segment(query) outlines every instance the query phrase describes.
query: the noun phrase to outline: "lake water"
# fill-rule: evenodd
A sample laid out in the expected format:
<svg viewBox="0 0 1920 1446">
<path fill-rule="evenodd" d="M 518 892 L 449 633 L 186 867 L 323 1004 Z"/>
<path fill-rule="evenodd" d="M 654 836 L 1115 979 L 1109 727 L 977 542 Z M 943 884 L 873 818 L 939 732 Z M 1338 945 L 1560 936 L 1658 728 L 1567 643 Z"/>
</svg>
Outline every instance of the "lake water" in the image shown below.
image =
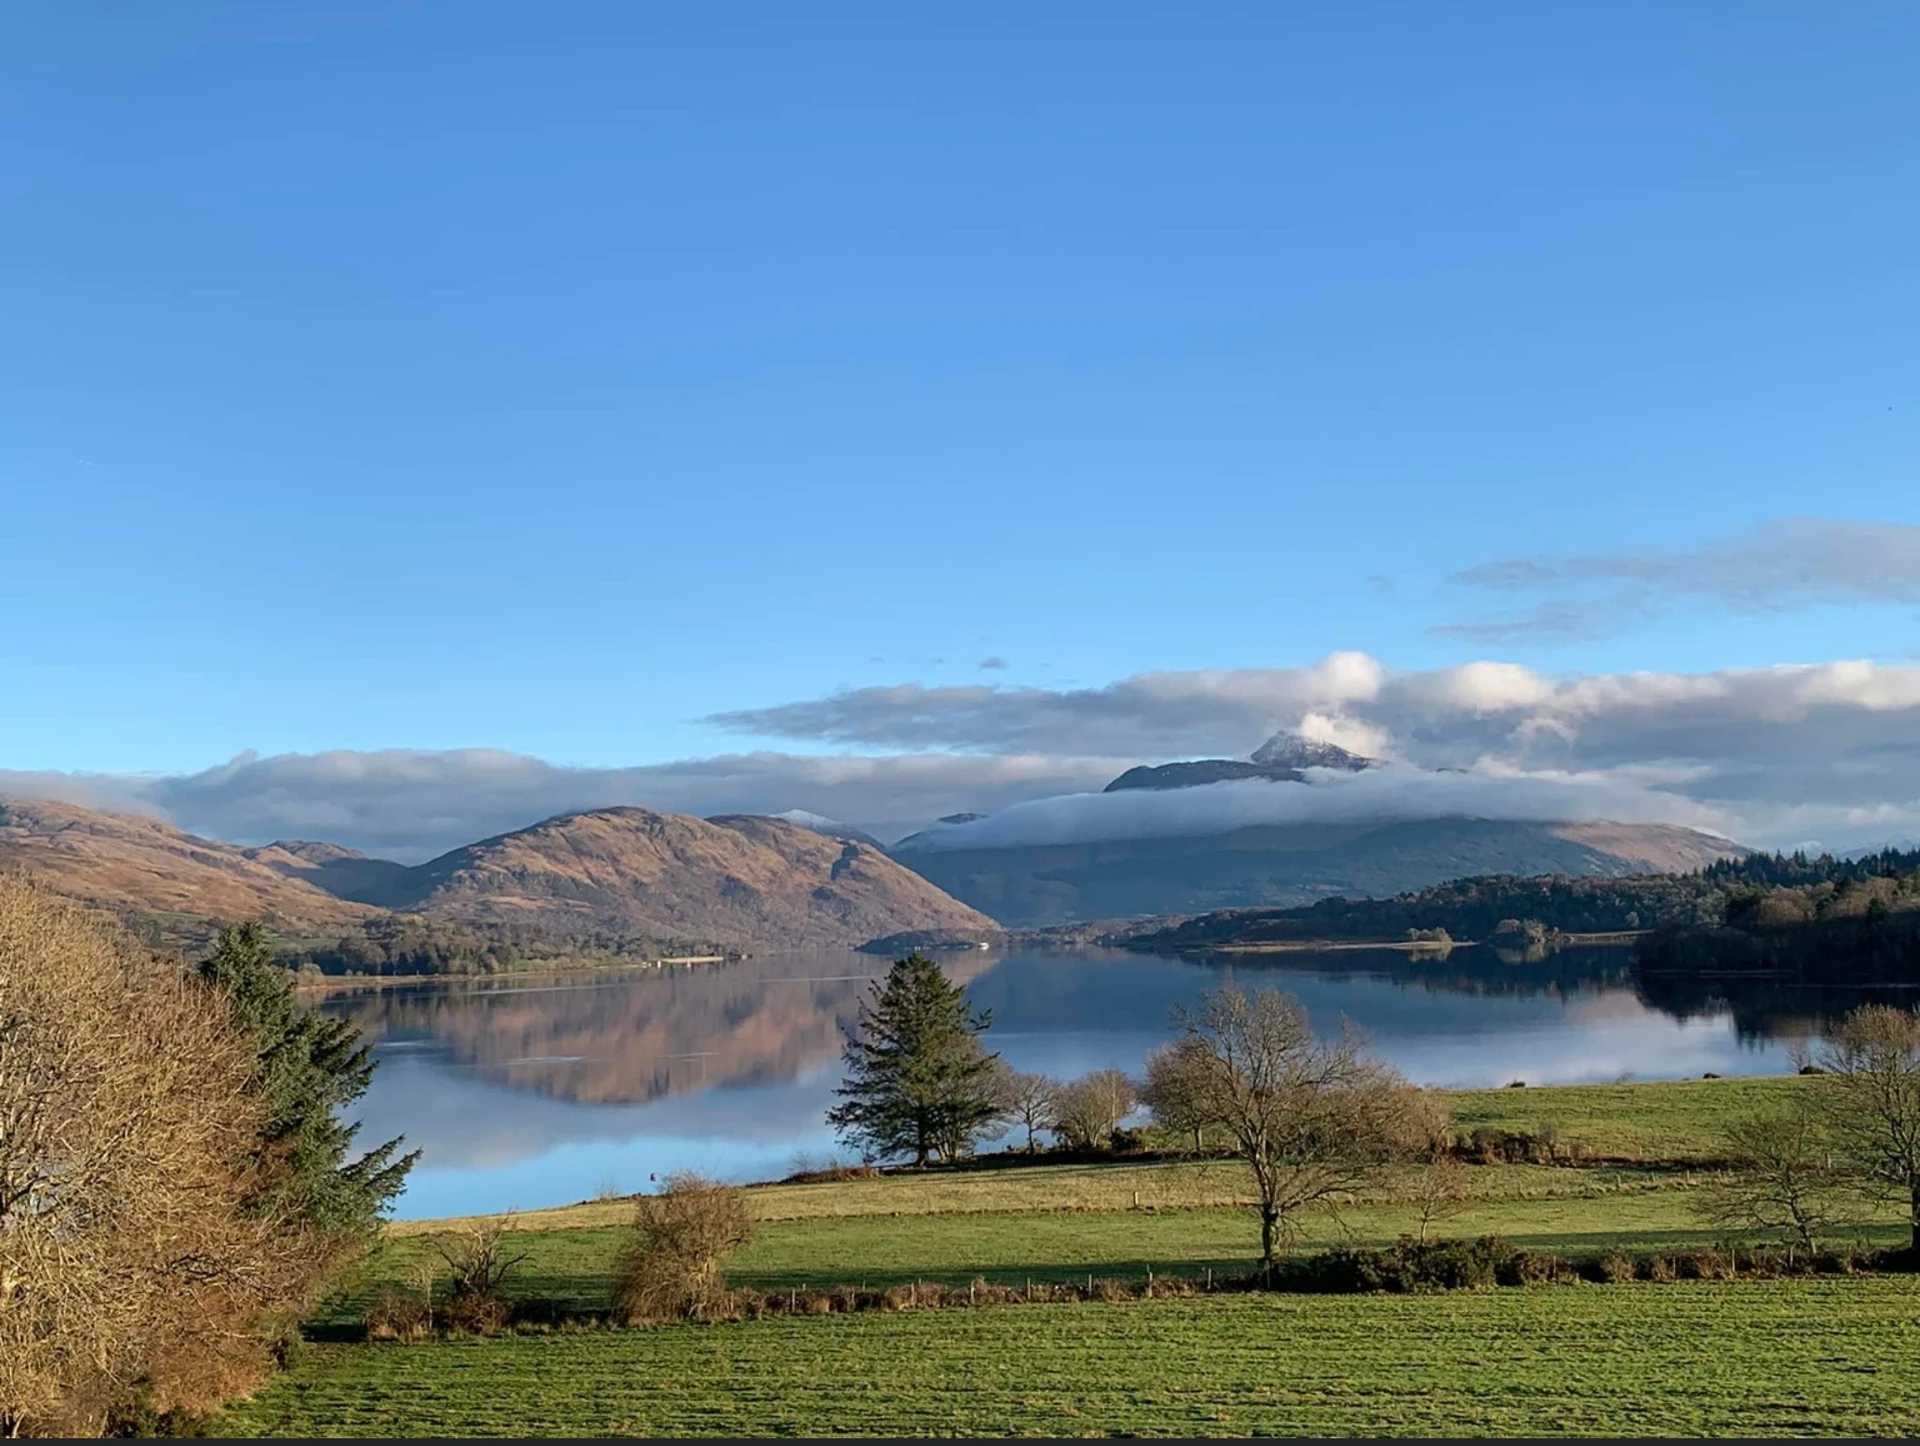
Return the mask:
<svg viewBox="0 0 1920 1446">
<path fill-rule="evenodd" d="M 402 1134 L 424 1153 L 396 1213 L 410 1218 L 547 1206 L 645 1188 L 651 1178 L 684 1167 L 739 1181 L 778 1177 L 841 1152 L 823 1118 L 841 1074 L 840 1049 L 864 991 L 888 961 L 850 952 L 809 952 L 656 970 L 415 985 L 331 996 L 315 1007 L 354 1020 L 375 1044 L 381 1065 L 358 1114 L 366 1143 Z M 1282 956 L 1277 961 L 1214 963 L 1113 951 L 946 955 L 943 965 L 993 1017 L 987 1043 L 1016 1067 L 1068 1078 L 1106 1065 L 1136 1071 L 1149 1051 L 1170 1038 L 1169 1011 L 1221 983 L 1280 986 L 1301 997 L 1317 1028 L 1334 1032 L 1344 1016 L 1368 1034 L 1373 1049 L 1421 1084 L 1460 1086 L 1589 1082 L 1787 1071 L 1792 1044 L 1820 1026 L 1819 1005 L 1791 999 L 1648 998 L 1634 986 L 1628 950 L 1570 950 L 1533 963 L 1506 962 L 1474 948 L 1416 962 L 1389 952 Z"/>
</svg>

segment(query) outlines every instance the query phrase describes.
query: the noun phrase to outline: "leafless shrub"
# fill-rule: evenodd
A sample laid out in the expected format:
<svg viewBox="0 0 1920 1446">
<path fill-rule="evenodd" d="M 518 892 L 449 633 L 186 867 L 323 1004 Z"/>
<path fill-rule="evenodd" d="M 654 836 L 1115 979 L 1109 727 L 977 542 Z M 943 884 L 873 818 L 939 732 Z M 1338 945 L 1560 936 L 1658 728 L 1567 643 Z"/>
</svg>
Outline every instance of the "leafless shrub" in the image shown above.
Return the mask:
<svg viewBox="0 0 1920 1446">
<path fill-rule="evenodd" d="M 1537 1163 L 1553 1164 L 1558 1163 L 1561 1132 L 1557 1122 L 1549 1119 L 1540 1121 L 1534 1132 L 1534 1157 Z"/>
<path fill-rule="evenodd" d="M 428 1300 L 414 1293 L 391 1286 L 383 1286 L 365 1308 L 362 1319 L 367 1339 L 375 1341 L 391 1340 L 409 1342 L 423 1338 L 431 1332 L 432 1312 Z"/>
<path fill-rule="evenodd" d="M 1632 1256 L 1623 1251 L 1613 1250 L 1604 1253 L 1598 1258 L 1597 1268 L 1600 1279 L 1608 1283 L 1632 1282 L 1637 1272 L 1636 1262 Z"/>
<path fill-rule="evenodd" d="M 476 1221 L 466 1226 L 440 1253 L 450 1270 L 448 1296 L 501 1294 L 507 1278 L 527 1259 L 525 1252 L 513 1252 L 507 1243 L 512 1227 L 512 1211 L 503 1216 Z"/>
<path fill-rule="evenodd" d="M 507 1327 L 511 1314 L 511 1305 L 503 1295 L 476 1291 L 467 1291 L 448 1296 L 438 1309 L 441 1322 L 450 1333 L 485 1335 L 497 1333 Z"/>
<path fill-rule="evenodd" d="M 617 1310 L 631 1322 L 711 1318 L 726 1294 L 722 1268 L 728 1255 L 751 1239 L 753 1225 L 741 1192 L 689 1172 L 668 1176 L 660 1193 L 638 1197 L 632 1238 L 622 1252 L 616 1269 L 614 1293 Z"/>
</svg>

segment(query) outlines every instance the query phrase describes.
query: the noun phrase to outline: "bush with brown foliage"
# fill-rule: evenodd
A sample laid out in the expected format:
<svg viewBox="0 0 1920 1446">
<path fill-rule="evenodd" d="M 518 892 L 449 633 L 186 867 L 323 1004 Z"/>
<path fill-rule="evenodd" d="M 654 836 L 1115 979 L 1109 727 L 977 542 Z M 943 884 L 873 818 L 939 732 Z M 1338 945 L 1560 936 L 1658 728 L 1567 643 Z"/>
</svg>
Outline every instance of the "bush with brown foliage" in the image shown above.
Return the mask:
<svg viewBox="0 0 1920 1446">
<path fill-rule="evenodd" d="M 419 1294 L 391 1286 L 383 1286 L 365 1308 L 362 1318 L 367 1340 L 414 1342 L 431 1334 L 433 1315 L 430 1301 Z"/>
<path fill-rule="evenodd" d="M 1637 1267 L 1635 1259 L 1625 1251 L 1613 1250 L 1604 1253 L 1596 1259 L 1594 1273 L 1599 1280 L 1605 1283 L 1620 1283 L 1632 1281 L 1636 1277 Z"/>
<path fill-rule="evenodd" d="M 638 1197 L 631 1239 L 621 1253 L 615 1272 L 614 1297 L 617 1312 L 632 1323 L 711 1318 L 725 1305 L 726 1289 L 723 1268 L 727 1256 L 751 1239 L 753 1226 L 742 1194 L 735 1189 L 685 1171 L 668 1176 L 660 1193 Z"/>
<path fill-rule="evenodd" d="M 261 1128 L 260 1110 L 248 1091 L 252 1057 L 220 1000 L 176 968 L 156 961 L 107 922 L 16 880 L 0 880 L 0 1291 L 0 1434 L 97 1434 L 117 1407 L 158 1414 L 202 1411 L 257 1383 L 270 1365 L 270 1341 L 315 1274 L 314 1242 L 276 1217 L 245 1212 L 255 1182 L 246 1163 Z"/>
</svg>

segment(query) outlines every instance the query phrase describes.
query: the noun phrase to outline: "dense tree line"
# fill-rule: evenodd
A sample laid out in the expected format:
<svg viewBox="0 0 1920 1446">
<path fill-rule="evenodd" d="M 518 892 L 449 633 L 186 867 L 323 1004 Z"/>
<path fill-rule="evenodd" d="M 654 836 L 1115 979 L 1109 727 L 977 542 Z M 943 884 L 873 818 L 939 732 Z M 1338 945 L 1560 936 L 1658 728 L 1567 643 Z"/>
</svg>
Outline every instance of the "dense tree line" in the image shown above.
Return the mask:
<svg viewBox="0 0 1920 1446">
<path fill-rule="evenodd" d="M 1920 851 L 1886 851 L 1856 859 L 1765 853 L 1719 862 L 1692 873 L 1596 877 L 1487 875 L 1459 879 L 1385 899 L 1330 898 L 1293 910 L 1219 910 L 1162 930 L 1133 934 L 1119 942 L 1142 948 L 1205 948 L 1227 943 L 1405 940 L 1416 931 L 1444 930 L 1453 940 L 1489 940 L 1509 919 L 1561 934 L 1635 932 L 1669 928 L 1711 928 L 1770 911 L 1809 916 L 1856 901 L 1863 912 L 1870 897 L 1913 894 Z"/>
<path fill-rule="evenodd" d="M 1920 980 L 1920 891 L 1911 891 L 1891 902 L 1876 895 L 1861 912 L 1799 915 L 1800 899 L 1781 901 L 1770 895 L 1731 924 L 1663 930 L 1637 941 L 1636 961 L 1640 976 L 1715 974 L 1757 976 L 1800 986 L 1902 984 Z"/>
<path fill-rule="evenodd" d="M 1828 854 L 1810 856 L 1803 851 L 1749 855 L 1743 858 L 1719 861 L 1700 871 L 1701 878 L 1728 887 L 1802 887 L 1824 883 L 1857 883 L 1863 880 L 1911 875 L 1920 869 L 1920 850 L 1898 850 L 1891 848 L 1845 860 Z"/>
<path fill-rule="evenodd" d="M 316 970 L 325 975 L 409 976 L 485 975 L 561 958 L 651 959 L 727 953 L 722 946 L 704 941 L 646 938 L 605 930 L 531 930 L 502 925 L 475 927 L 405 915 L 390 915 L 366 921 L 357 930 L 326 943 L 281 948 L 277 957 L 286 968 Z"/>
<path fill-rule="evenodd" d="M 406 975 L 482 974 L 508 969 L 524 958 L 520 947 L 500 937 L 489 937 L 460 926 L 415 918 L 391 916 L 366 921 L 358 930 L 327 943 L 283 950 L 280 957 L 287 967 L 316 969 L 325 974 Z"/>
</svg>

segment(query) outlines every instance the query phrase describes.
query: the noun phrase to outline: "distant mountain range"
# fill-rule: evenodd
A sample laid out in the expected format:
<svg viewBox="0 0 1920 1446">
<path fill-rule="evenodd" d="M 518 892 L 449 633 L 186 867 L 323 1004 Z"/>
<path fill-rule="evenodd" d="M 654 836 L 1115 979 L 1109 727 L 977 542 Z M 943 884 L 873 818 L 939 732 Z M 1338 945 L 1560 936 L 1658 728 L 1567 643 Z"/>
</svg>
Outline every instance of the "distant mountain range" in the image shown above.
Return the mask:
<svg viewBox="0 0 1920 1446">
<path fill-rule="evenodd" d="M 1219 834 L 900 854 L 900 858 L 946 892 L 1012 928 L 1034 928 L 1083 920 L 1198 913 L 1227 908 L 1300 906 L 1328 896 L 1387 897 L 1459 877 L 1487 874 L 1609 876 L 1690 870 L 1741 853 L 1736 845 L 1692 830 L 1661 825 L 1549 824 L 1460 818 L 1369 824 L 1256 827 Z"/>
<path fill-rule="evenodd" d="M 1331 896 L 1386 897 L 1462 876 L 1486 874 L 1603 876 L 1685 871 L 1746 852 L 1735 843 L 1687 828 L 1602 822 L 1520 822 L 1464 817 L 1273 824 L 1171 832 L 1041 843 L 985 841 L 979 818 L 945 821 L 893 845 L 894 855 L 949 893 L 1012 928 L 1039 928 L 1084 920 L 1198 913 L 1227 908 L 1300 906 Z M 1103 795 L 1147 790 L 1165 793 L 1257 780 L 1287 789 L 1313 786 L 1309 769 L 1358 774 L 1384 765 L 1341 748 L 1282 732 L 1245 760 L 1209 759 L 1130 769 L 1108 784 Z"/>
<path fill-rule="evenodd" d="M 250 848 L 196 837 L 153 818 L 100 813 L 58 802 L 0 802 L 0 869 L 22 869 L 57 891 L 119 912 L 158 943 L 199 942 L 220 922 L 260 918 L 286 938 L 319 943 L 397 928 L 467 930 L 458 947 L 471 951 L 476 937 L 546 953 L 660 944 L 741 947 L 855 946 L 880 938 L 961 943 L 1017 928 L 1238 908 L 1299 906 L 1332 896 L 1378 899 L 1464 876 L 1487 874 L 1597 876 L 1686 871 L 1746 852 L 1735 843 L 1682 827 L 1601 822 L 1505 821 L 1481 817 L 1365 818 L 1276 823 L 1257 820 L 1301 816 L 1286 799 L 1322 799 L 1346 789 L 1397 796 L 1400 767 L 1282 732 L 1243 760 L 1207 759 L 1129 768 L 1099 793 L 1018 806 L 1002 815 L 952 814 L 886 849 L 864 831 L 803 810 L 703 819 L 624 806 L 562 815 L 409 866 L 323 841 L 290 839 Z M 1086 832 L 1087 819 L 1102 827 L 1119 817 L 1126 829 Z M 1059 805 L 1045 820 L 1020 811 Z"/>
<path fill-rule="evenodd" d="M 785 819 L 738 815 L 707 820 L 629 807 L 569 814 L 466 846 L 414 867 L 329 844 L 295 839 L 250 849 L 193 836 L 153 818 L 100 813 L 58 802 L 0 801 L 0 869 L 20 870 L 57 892 L 118 913 L 159 944 L 196 945 L 219 923 L 259 918 L 284 936 L 321 938 L 348 932 L 392 914 L 503 931 L 516 939 L 709 940 L 732 946 L 851 946 L 880 935 L 917 930 L 993 934 L 997 926 L 870 844 L 839 839 Z"/>
</svg>

